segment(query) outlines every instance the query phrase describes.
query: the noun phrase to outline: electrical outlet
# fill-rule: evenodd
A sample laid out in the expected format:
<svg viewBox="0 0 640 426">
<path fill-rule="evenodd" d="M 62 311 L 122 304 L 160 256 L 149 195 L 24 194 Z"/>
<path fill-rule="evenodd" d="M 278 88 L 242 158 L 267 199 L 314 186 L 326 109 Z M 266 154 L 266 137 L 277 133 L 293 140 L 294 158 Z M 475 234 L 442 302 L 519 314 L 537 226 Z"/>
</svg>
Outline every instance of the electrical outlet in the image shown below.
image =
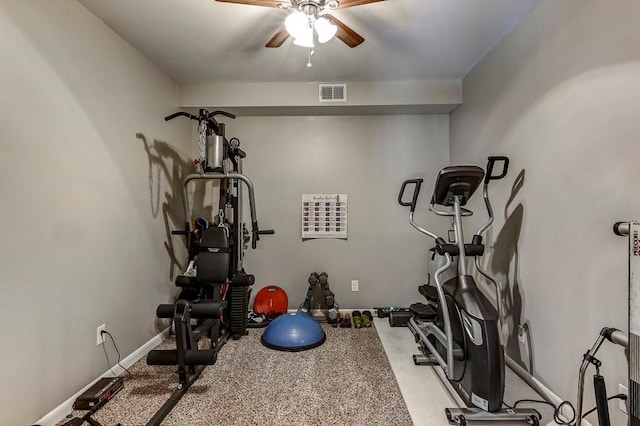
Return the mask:
<svg viewBox="0 0 640 426">
<path fill-rule="evenodd" d="M 353 292 L 355 292 L 359 291 L 359 281 L 357 280 L 352 280 L 351 283 L 351 288 Z"/>
<path fill-rule="evenodd" d="M 626 400 L 621 400 L 620 398 L 619 403 L 619 409 L 626 414 L 627 414 L 627 409 Z M 628 393 L 628 388 L 622 384 L 619 384 L 619 388 L 618 393 L 627 395 L 628 397 L 629 391 Z"/>
<path fill-rule="evenodd" d="M 98 326 L 96 330 L 96 346 L 99 346 L 105 342 L 105 337 L 102 331 L 106 331 L 106 326 L 107 325 L 103 324 L 99 326 Z"/>
<path fill-rule="evenodd" d="M 521 344 L 527 344 L 527 332 L 525 328 L 520 325 L 518 327 L 518 339 Z"/>
</svg>

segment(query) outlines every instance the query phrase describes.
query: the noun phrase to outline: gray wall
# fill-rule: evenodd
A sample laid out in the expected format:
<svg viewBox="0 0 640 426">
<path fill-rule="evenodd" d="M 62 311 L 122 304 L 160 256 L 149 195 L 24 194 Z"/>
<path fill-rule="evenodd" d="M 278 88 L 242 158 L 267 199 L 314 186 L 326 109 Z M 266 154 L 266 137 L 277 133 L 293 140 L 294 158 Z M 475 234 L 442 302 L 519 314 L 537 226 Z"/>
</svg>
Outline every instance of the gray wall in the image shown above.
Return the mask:
<svg viewBox="0 0 640 426">
<path fill-rule="evenodd" d="M 247 252 L 247 270 L 256 275 L 257 282 L 254 293 L 264 286 L 272 284 L 281 286 L 288 294 L 290 308 L 296 308 L 304 300 L 309 273 L 326 271 L 337 301 L 344 308 L 359 308 L 383 305 L 406 305 L 418 299 L 417 285 L 423 282 L 426 272 L 425 253 L 431 243 L 408 224 L 408 210 L 396 204 L 401 182 L 412 177 L 422 177 L 427 181 L 423 199 L 427 199 L 437 171 L 449 162 L 448 131 L 448 115 L 392 116 L 257 117 L 243 117 L 227 122 L 227 136 L 239 138 L 248 155 L 245 161 L 245 173 L 255 184 L 258 219 L 261 227 L 276 229 L 276 236 L 263 236 L 256 250 Z M 301 240 L 301 197 L 303 193 L 348 193 L 348 240 Z M 418 219 L 432 228 L 447 226 L 425 214 Z M 360 280 L 360 292 L 351 292 L 351 279 Z"/>
<path fill-rule="evenodd" d="M 535 10 L 463 80 L 464 105 L 451 115 L 451 162 L 485 163 L 487 154 L 503 154 L 512 157 L 510 176 L 492 188 L 498 217 L 490 239 L 494 251 L 489 266 L 510 289 L 510 312 L 514 325 L 525 324 L 530 328 L 533 348 L 532 373 L 564 399 L 575 400 L 578 369 L 583 353 L 590 347 L 602 326 L 612 326 L 627 331 L 627 249 L 625 241 L 611 232 L 614 221 L 639 218 L 640 204 L 634 186 L 638 178 L 640 83 L 640 33 L 636 22 L 640 12 L 640 3 L 634 0 L 607 2 L 596 0 L 542 0 Z M 610 392 L 617 393 L 617 383 L 626 383 L 626 364 L 622 349 L 607 346 L 600 352 Z M 531 362 L 520 355 L 517 339 L 511 336 L 509 354 L 531 370 Z M 623 424 L 622 416 L 613 424 Z"/>
<path fill-rule="evenodd" d="M 4 0 L 0 2 L 0 111 L 0 184 L 2 237 L 0 241 L 0 309 L 2 316 L 0 323 L 0 381 L 5 385 L 0 392 L 0 423 L 8 425 L 32 424 L 108 369 L 117 360 L 111 344 L 96 348 L 96 326 L 105 323 L 118 345 L 124 357 L 157 334 L 154 318 L 155 305 L 169 299 L 172 292 L 170 251 L 162 245 L 167 239 L 165 225 L 180 214 L 172 210 L 173 186 L 188 163 L 190 131 L 189 123 L 166 124 L 161 117 L 175 110 L 177 85 L 76 1 Z"/>
</svg>

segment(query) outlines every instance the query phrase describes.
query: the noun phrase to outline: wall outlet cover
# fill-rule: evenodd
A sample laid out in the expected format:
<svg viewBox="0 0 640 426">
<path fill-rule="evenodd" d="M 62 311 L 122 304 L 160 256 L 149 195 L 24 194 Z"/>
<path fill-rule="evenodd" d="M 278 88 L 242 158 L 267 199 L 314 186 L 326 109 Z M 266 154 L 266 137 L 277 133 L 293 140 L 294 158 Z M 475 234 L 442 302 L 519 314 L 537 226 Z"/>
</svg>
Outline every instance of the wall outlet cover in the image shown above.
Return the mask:
<svg viewBox="0 0 640 426">
<path fill-rule="evenodd" d="M 103 324 L 99 326 L 98 326 L 96 330 L 96 346 L 99 346 L 105 342 L 105 337 L 102 333 L 102 331 L 106 331 L 106 326 L 107 325 Z"/>
</svg>

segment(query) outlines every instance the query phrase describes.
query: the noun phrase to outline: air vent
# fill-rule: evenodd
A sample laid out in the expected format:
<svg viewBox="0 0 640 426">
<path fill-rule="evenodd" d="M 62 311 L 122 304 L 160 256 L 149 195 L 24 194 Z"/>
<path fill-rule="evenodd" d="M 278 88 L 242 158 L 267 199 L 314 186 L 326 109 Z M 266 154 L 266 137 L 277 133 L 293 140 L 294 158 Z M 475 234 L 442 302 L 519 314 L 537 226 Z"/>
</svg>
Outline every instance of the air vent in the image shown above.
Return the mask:
<svg viewBox="0 0 640 426">
<path fill-rule="evenodd" d="M 346 102 L 347 98 L 347 84 L 319 84 L 319 102 Z"/>
</svg>

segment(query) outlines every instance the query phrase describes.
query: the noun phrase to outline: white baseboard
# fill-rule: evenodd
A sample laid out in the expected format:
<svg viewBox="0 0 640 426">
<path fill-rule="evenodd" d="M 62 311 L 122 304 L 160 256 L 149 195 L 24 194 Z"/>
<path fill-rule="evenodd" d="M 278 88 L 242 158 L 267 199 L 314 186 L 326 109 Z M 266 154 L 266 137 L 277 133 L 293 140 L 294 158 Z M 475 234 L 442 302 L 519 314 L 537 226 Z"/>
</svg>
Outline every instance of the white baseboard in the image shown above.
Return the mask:
<svg viewBox="0 0 640 426">
<path fill-rule="evenodd" d="M 103 373 L 103 374 L 50 412 L 37 421 L 35 424 L 41 426 L 53 426 L 62 420 L 73 411 L 73 404 L 78 396 L 79 396 L 88 389 L 101 378 L 120 375 L 124 370 L 120 365 L 116 364 Z M 167 338 L 168 328 L 151 339 L 120 362 L 125 368 L 129 368 L 148 353 L 153 348 Z"/>
</svg>

